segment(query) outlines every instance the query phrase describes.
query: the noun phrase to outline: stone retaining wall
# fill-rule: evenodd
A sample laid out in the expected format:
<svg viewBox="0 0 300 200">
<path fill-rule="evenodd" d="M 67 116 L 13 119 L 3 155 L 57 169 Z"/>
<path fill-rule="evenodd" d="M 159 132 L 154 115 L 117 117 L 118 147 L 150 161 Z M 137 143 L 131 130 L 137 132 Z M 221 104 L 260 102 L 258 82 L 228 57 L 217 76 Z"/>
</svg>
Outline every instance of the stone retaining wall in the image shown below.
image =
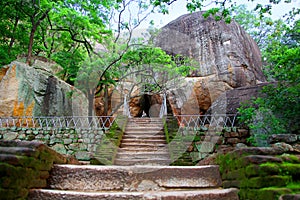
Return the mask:
<svg viewBox="0 0 300 200">
<path fill-rule="evenodd" d="M 31 188 L 43 188 L 47 186 L 47 179 L 49 176 L 49 172 L 54 164 L 79 164 L 77 161 L 69 157 L 69 158 L 59 154 L 42 143 L 38 142 L 18 141 L 8 141 L 0 140 L 0 199 L 10 200 L 21 199 L 27 199 L 28 193 Z"/>
<path fill-rule="evenodd" d="M 189 128 L 185 129 L 184 127 L 178 127 L 177 119 L 173 117 L 169 117 L 166 122 L 165 128 L 165 132 L 167 137 L 167 142 L 170 143 L 170 151 L 171 157 L 178 157 L 176 149 L 179 145 L 188 145 L 181 148 L 187 149 L 178 159 L 171 164 L 174 165 L 204 165 L 209 164 L 211 156 L 213 158 L 216 153 L 225 153 L 233 150 L 237 146 L 245 146 L 249 145 L 247 139 L 250 135 L 249 130 L 242 128 L 233 127 L 229 127 L 221 129 L 207 126 L 198 128 L 197 130 Z M 172 151 L 172 145 L 175 149 Z M 185 140 L 185 144 L 181 143 Z"/>
<path fill-rule="evenodd" d="M 104 134 L 103 129 L 62 129 L 48 128 L 44 129 L 38 128 L 22 128 L 15 127 L 11 128 L 0 128 L 0 140 L 30 141 L 38 141 L 43 143 L 47 145 L 56 151 L 62 154 L 66 154 L 75 156 L 77 160 L 87 161 L 91 159 L 96 151 L 97 147 L 101 140 Z"/>
<path fill-rule="evenodd" d="M 254 199 L 258 200 L 277 199 L 285 200 L 288 199 L 299 199 L 299 196 L 293 194 L 300 194 L 300 152 L 296 149 L 285 143 L 281 143 L 274 147 L 257 147 L 239 148 L 232 152 L 228 153 L 225 155 L 220 155 L 216 160 L 215 164 L 219 164 L 223 182 L 223 188 L 230 188 L 234 187 L 239 189 L 239 196 L 241 200 Z"/>
</svg>

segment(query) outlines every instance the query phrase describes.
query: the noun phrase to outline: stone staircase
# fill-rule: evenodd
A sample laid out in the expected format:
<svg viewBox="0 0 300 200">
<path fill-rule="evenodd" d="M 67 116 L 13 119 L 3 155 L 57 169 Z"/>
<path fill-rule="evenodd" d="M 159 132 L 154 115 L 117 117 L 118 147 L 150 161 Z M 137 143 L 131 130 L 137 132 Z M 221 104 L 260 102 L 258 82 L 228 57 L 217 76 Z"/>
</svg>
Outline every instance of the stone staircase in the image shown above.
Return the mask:
<svg viewBox="0 0 300 200">
<path fill-rule="evenodd" d="M 130 165 L 169 165 L 171 161 L 169 156 L 169 152 L 165 137 L 163 124 L 162 119 L 158 118 L 131 118 L 129 120 L 122 139 L 120 147 L 118 150 L 114 164 L 123 166 Z"/>
<path fill-rule="evenodd" d="M 211 200 L 238 200 L 237 191 L 234 189 L 221 189 L 221 179 L 218 166 L 187 166 L 183 167 L 179 166 L 110 166 L 76 165 L 55 165 L 48 180 L 48 189 L 31 189 L 28 199 L 37 200 L 59 200 L 63 199 L 68 200 L 94 200 L 98 199 L 119 200 L 123 199 L 138 200 L 142 199 L 153 200 L 159 199 L 170 200 L 192 199 Z"/>
<path fill-rule="evenodd" d="M 106 166 L 94 165 L 54 165 L 49 177 L 47 189 L 32 189 L 29 194 L 29 199 L 36 200 L 59 200 L 63 199 L 68 200 L 94 200 L 98 199 L 119 200 L 138 200 L 142 199 L 149 200 L 186 200 L 190 199 L 209 200 L 238 200 L 237 189 L 221 189 L 222 182 L 219 171 L 219 167 L 214 165 L 206 166 L 168 166 L 170 162 L 169 154 L 163 130 L 163 125 L 161 119 L 154 118 L 143 118 L 141 119 L 130 119 L 115 160 L 115 165 Z"/>
</svg>

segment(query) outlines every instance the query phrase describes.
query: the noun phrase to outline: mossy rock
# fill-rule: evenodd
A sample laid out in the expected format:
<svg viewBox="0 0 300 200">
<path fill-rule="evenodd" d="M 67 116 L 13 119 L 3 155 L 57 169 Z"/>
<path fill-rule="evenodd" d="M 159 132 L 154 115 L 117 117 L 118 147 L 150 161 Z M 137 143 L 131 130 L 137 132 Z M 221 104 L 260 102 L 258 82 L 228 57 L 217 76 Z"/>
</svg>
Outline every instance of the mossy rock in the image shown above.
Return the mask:
<svg viewBox="0 0 300 200">
<path fill-rule="evenodd" d="M 291 189 L 293 192 L 294 193 L 300 193 L 300 182 L 291 182 L 293 183 L 289 183 L 287 186 L 287 188 Z"/>
<path fill-rule="evenodd" d="M 294 181 L 300 181 L 300 164 L 288 163 L 282 163 L 284 164 L 280 164 L 279 166 L 281 170 L 281 174 L 284 174 L 292 176 Z"/>
<path fill-rule="evenodd" d="M 29 191 L 28 189 L 22 188 L 9 189 L 5 189 L 0 187 L 0 199 L 7 200 L 14 200 L 18 199 L 19 200 L 23 200 L 27 199 L 27 198 Z"/>
<path fill-rule="evenodd" d="M 230 171 L 226 173 L 223 173 L 222 175 L 222 179 L 225 180 L 241 180 L 246 178 L 246 171 L 248 170 L 242 169 L 237 169 L 239 170 Z"/>
<path fill-rule="evenodd" d="M 237 170 L 243 168 L 248 165 L 247 160 L 243 159 L 245 158 L 237 155 L 238 154 L 234 154 L 228 153 L 230 154 L 220 155 L 216 158 L 216 165 L 217 163 L 220 167 L 220 170 L 221 174 L 231 171 Z"/>
<path fill-rule="evenodd" d="M 112 124 L 112 125 L 109 130 L 105 135 L 105 137 L 102 137 L 101 141 L 97 148 L 94 158 L 90 158 L 90 164 L 97 165 L 111 165 L 114 163 L 114 159 L 116 155 L 118 147 L 120 146 L 126 125 L 126 123 L 122 124 L 123 128 L 119 126 L 116 121 Z M 124 121 L 127 122 L 127 120 Z"/>
<path fill-rule="evenodd" d="M 293 163 L 298 163 L 299 165 L 300 161 L 300 158 L 294 155 L 288 154 L 284 154 L 279 156 L 284 162 Z"/>
<path fill-rule="evenodd" d="M 279 196 L 283 194 L 288 194 L 292 192 L 290 189 L 286 188 L 277 188 L 269 187 L 271 188 L 253 189 L 241 189 L 239 192 L 239 194 L 240 200 L 248 200 L 252 199 L 259 200 L 269 200 L 278 199 Z"/>
<path fill-rule="evenodd" d="M 240 186 L 241 182 L 238 180 L 224 180 L 222 186 L 223 184 L 223 188 L 240 188 Z"/>
<path fill-rule="evenodd" d="M 249 178 L 254 177 L 261 176 L 276 175 L 280 173 L 280 167 L 275 163 L 265 163 L 267 164 L 255 165 L 250 165 L 245 168 L 245 176 Z"/>
<path fill-rule="evenodd" d="M 275 175 L 271 176 L 261 177 L 256 177 L 242 180 L 241 183 L 240 187 L 243 188 L 257 188 L 274 187 L 284 187 L 288 185 L 288 184 L 292 182 L 292 177 L 290 176 L 284 176 Z"/>
<path fill-rule="evenodd" d="M 17 189 L 20 188 L 30 188 L 33 183 L 36 179 L 40 179 L 38 171 L 32 170 L 34 169 L 13 166 L 6 163 L 1 163 L 0 166 L 0 187 L 3 188 Z M 34 185 L 34 186 L 38 187 L 42 186 L 38 186 Z M 41 185 L 44 186 L 45 187 L 46 185 Z"/>
</svg>

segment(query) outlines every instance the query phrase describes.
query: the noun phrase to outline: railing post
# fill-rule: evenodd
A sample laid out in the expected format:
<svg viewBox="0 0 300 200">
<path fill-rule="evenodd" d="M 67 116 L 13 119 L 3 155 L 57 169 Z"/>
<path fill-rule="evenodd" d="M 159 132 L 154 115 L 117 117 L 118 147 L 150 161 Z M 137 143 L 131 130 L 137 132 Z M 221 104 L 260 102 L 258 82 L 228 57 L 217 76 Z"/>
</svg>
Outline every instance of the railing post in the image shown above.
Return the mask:
<svg viewBox="0 0 300 200">
<path fill-rule="evenodd" d="M 130 109 L 127 99 L 127 94 L 125 94 L 124 99 L 124 103 L 123 107 L 124 107 L 123 111 L 123 115 L 128 116 L 130 118 L 131 118 Z"/>
<path fill-rule="evenodd" d="M 167 106 L 166 97 L 166 93 L 163 94 L 163 99 L 160 111 L 159 117 L 162 118 L 163 118 L 163 116 L 167 115 Z"/>
</svg>

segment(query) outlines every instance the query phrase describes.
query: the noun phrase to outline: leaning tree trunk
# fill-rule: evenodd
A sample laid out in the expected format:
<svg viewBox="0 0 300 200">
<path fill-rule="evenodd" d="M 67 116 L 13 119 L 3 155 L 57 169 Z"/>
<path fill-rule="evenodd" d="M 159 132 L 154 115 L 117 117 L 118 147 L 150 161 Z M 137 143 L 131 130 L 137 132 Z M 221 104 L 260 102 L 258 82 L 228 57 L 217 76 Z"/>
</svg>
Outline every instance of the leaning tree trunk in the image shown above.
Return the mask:
<svg viewBox="0 0 300 200">
<path fill-rule="evenodd" d="M 47 16 L 51 9 L 46 10 L 48 11 L 43 12 L 43 13 L 40 18 L 36 21 L 35 21 L 34 17 L 36 16 L 31 16 L 31 23 L 32 27 L 31 29 L 29 42 L 28 47 L 28 53 L 26 61 L 27 64 L 31 65 L 32 55 L 33 46 L 35 33 L 38 27 L 41 23 Z"/>
<path fill-rule="evenodd" d="M 33 26 L 31 30 L 29 42 L 28 49 L 27 57 L 26 62 L 28 65 L 31 65 L 32 63 L 31 64 L 32 60 L 32 53 L 34 38 L 35 32 L 37 27 L 35 26 Z"/>
<path fill-rule="evenodd" d="M 9 54 L 10 54 L 14 44 L 15 40 L 15 35 L 17 28 L 19 20 L 19 19 L 20 18 L 16 17 L 13 30 L 11 39 L 9 44 L 8 53 Z"/>
</svg>

